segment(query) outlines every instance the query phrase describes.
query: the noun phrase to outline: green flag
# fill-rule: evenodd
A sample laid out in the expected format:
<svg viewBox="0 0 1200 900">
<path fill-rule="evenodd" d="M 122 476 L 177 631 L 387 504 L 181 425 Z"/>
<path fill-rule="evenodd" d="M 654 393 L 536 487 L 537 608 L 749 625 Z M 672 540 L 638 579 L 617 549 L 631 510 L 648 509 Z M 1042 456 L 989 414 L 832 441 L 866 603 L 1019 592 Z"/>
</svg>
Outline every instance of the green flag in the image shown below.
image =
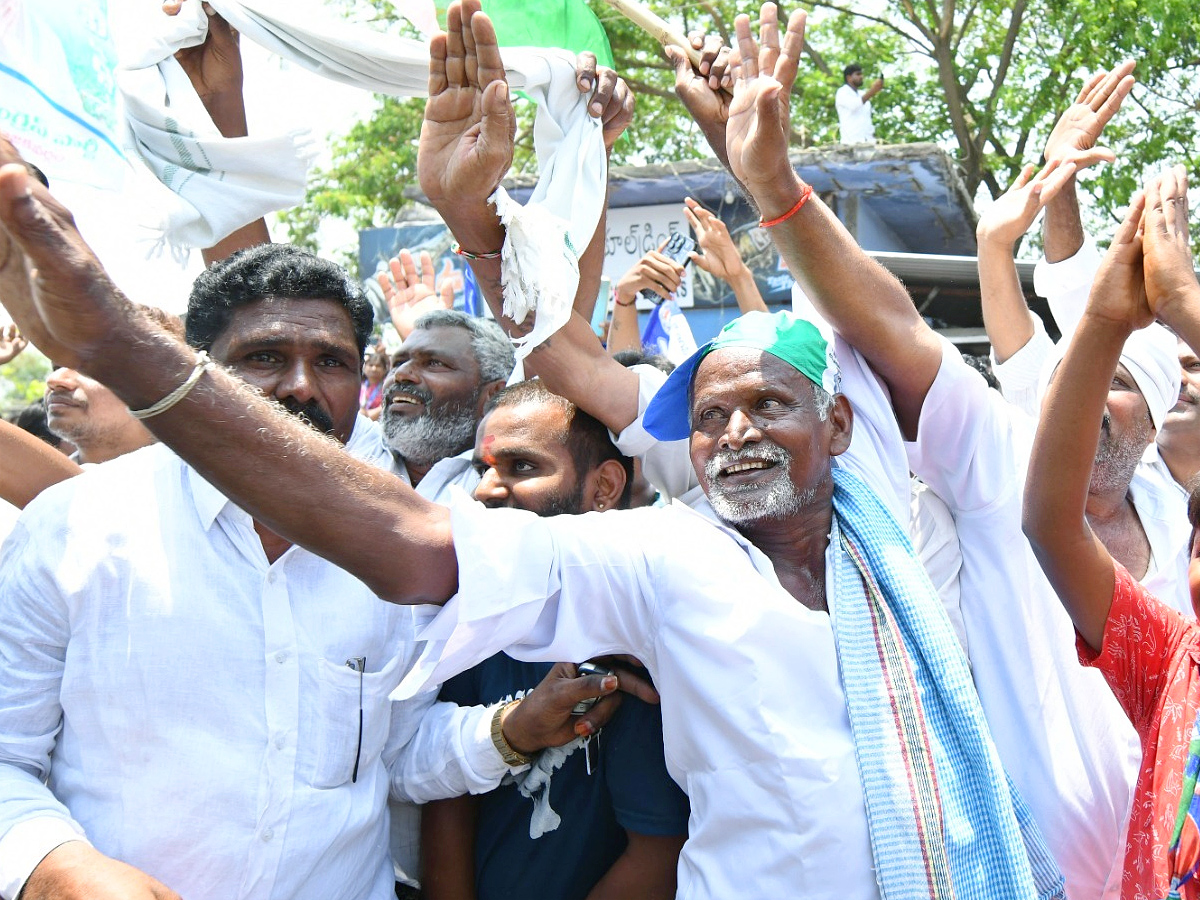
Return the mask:
<svg viewBox="0 0 1200 900">
<path fill-rule="evenodd" d="M 613 57 L 608 38 L 601 23 L 584 0 L 483 0 L 483 10 L 493 21 L 500 46 L 526 46 L 562 48 L 576 53 L 590 51 L 595 54 L 599 65 L 613 67 Z"/>
</svg>

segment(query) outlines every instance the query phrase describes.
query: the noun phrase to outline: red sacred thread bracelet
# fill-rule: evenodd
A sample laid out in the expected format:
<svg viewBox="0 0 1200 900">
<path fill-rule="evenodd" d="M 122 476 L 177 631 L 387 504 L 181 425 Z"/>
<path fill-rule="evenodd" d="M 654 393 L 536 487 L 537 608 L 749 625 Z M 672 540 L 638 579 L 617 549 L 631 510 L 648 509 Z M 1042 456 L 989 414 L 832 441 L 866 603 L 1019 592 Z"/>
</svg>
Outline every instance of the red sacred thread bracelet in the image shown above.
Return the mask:
<svg viewBox="0 0 1200 900">
<path fill-rule="evenodd" d="M 813 189 L 811 185 L 806 185 L 799 199 L 791 209 L 776 218 L 770 220 L 760 219 L 759 226 L 763 228 L 775 226 L 785 221 L 797 213 L 808 201 L 812 195 Z"/>
</svg>

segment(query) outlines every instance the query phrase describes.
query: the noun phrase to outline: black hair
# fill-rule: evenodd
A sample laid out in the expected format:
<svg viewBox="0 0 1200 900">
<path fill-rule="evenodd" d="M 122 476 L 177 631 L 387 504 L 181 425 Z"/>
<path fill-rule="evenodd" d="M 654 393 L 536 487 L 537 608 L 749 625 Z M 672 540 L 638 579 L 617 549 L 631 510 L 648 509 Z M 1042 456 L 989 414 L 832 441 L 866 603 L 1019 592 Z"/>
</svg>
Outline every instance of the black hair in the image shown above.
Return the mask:
<svg viewBox="0 0 1200 900">
<path fill-rule="evenodd" d="M 35 436 L 56 449 L 63 443 L 61 438 L 49 431 L 47 420 L 47 414 L 43 400 L 38 400 L 18 410 L 11 416 L 10 421 L 19 428 Z"/>
<path fill-rule="evenodd" d="M 552 392 L 539 380 L 533 379 L 502 388 L 490 399 L 485 410 L 484 416 L 501 407 L 516 407 L 526 403 L 547 405 L 558 408 L 564 413 L 567 422 L 566 431 L 557 437 L 568 449 L 577 475 L 579 479 L 611 458 L 621 464 L 626 476 L 624 489 L 616 505 L 620 510 L 628 507 L 633 484 L 633 460 L 620 452 L 612 441 L 606 426 L 565 398 Z"/>
<path fill-rule="evenodd" d="M 860 73 L 864 70 L 861 65 L 854 63 L 846 66 L 843 71 L 843 76 L 844 82 L 851 74 Z"/>
<path fill-rule="evenodd" d="M 290 244 L 267 243 L 238 251 L 226 259 L 213 264 L 196 279 L 189 297 L 186 319 L 186 340 L 195 349 L 208 350 L 228 327 L 235 310 L 270 298 L 330 300 L 341 304 L 351 317 L 360 358 L 364 353 L 373 326 L 374 312 L 363 291 L 340 266 Z"/>
<path fill-rule="evenodd" d="M 1001 384 L 994 373 L 990 358 L 985 355 L 975 355 L 962 352 L 961 356 L 966 363 L 981 374 L 989 387 L 997 391 L 1002 392 Z"/>
<path fill-rule="evenodd" d="M 621 365 L 627 368 L 640 364 L 644 364 L 652 366 L 667 374 L 673 372 L 676 367 L 665 355 L 648 353 L 643 349 L 625 349 L 613 354 L 613 359 Z"/>
<path fill-rule="evenodd" d="M 1200 528 L 1200 476 L 1195 476 L 1188 483 L 1188 491 L 1187 514 L 1189 523 L 1194 528 Z"/>
</svg>

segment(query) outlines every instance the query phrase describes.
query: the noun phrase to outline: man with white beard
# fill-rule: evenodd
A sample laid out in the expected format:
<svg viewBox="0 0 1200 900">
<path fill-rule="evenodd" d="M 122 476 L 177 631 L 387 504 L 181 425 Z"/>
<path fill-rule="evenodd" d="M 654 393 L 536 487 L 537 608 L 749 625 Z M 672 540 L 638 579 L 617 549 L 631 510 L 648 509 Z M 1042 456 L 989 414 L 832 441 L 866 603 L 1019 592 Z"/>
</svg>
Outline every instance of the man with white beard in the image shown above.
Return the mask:
<svg viewBox="0 0 1200 900">
<path fill-rule="evenodd" d="M 476 431 L 488 400 L 503 386 L 514 365 L 513 347 L 495 323 L 452 310 L 438 310 L 422 316 L 394 359 L 394 367 L 384 385 L 382 424 L 383 441 L 393 457 L 393 471 L 429 500 L 442 501 L 451 486 L 459 486 L 471 494 L 480 479 L 470 462 Z"/>
</svg>

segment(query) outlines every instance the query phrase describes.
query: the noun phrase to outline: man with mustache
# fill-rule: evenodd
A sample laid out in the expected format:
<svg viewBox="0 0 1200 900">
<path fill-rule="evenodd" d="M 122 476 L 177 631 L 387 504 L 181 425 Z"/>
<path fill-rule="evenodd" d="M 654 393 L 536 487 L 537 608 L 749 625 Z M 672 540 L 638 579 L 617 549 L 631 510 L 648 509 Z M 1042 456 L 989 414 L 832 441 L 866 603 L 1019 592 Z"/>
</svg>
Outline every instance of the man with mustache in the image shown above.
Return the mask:
<svg viewBox="0 0 1200 900">
<path fill-rule="evenodd" d="M 392 469 L 425 498 L 442 502 L 453 485 L 471 493 L 479 480 L 471 461 L 471 450 L 485 404 L 504 384 L 514 365 L 514 348 L 495 323 L 453 310 L 439 310 L 423 315 L 393 359 L 393 370 L 385 382 L 381 422 L 384 442 L 392 457 Z"/>
<path fill-rule="evenodd" d="M 1177 338 L 1178 355 L 1182 371 L 1182 382 L 1178 402 L 1168 413 L 1157 438 L 1159 454 L 1169 471 L 1172 479 L 1182 495 L 1200 471 L 1200 357 L 1181 338 Z"/>
<path fill-rule="evenodd" d="M 9 898 L 134 897 L 391 898 L 395 889 L 384 806 L 390 793 L 421 800 L 492 788 L 508 770 L 488 729 L 493 712 L 422 701 L 395 705 L 388 698 L 416 654 L 410 610 L 382 603 L 355 577 L 300 549 L 242 511 L 166 447 L 156 443 L 43 492 L 19 522 L 3 556 L 5 675 L 0 684 L 8 717 L 0 728 L 5 765 L 0 767 L 0 895 Z M 340 268 L 289 245 L 261 245 L 213 265 L 197 279 L 188 305 L 187 340 L 265 397 L 340 446 L 332 452 L 387 467 L 373 424 L 358 415 L 359 368 L 374 316 L 360 289 Z M 517 709 L 502 724 L 501 734 L 530 752 L 541 747 L 519 729 L 526 712 Z"/>
</svg>

